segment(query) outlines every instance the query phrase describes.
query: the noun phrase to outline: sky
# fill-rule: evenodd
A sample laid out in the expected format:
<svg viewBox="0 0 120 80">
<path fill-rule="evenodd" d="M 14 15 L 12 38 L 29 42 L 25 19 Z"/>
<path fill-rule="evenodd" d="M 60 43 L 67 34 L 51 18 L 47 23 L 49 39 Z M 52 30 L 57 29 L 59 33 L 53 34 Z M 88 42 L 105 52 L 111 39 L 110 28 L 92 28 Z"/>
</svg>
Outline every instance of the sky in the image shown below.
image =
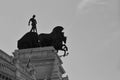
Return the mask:
<svg viewBox="0 0 120 80">
<path fill-rule="evenodd" d="M 64 28 L 65 35 L 67 36 L 67 45 L 69 49 L 69 56 L 62 58 L 63 62 L 63 66 L 65 69 L 68 75 L 70 80 L 120 80 L 120 26 L 119 28 L 120 22 L 120 16 L 119 7 L 120 3 L 119 0 L 0 0 L 0 27 L 1 25 L 0 34 L 0 49 L 11 55 L 14 50 L 17 49 L 17 41 L 26 33 L 30 31 L 31 27 L 32 26 L 28 26 L 28 21 L 32 16 L 34 13 L 36 16 L 38 33 L 50 33 L 55 26 L 63 26 Z"/>
</svg>

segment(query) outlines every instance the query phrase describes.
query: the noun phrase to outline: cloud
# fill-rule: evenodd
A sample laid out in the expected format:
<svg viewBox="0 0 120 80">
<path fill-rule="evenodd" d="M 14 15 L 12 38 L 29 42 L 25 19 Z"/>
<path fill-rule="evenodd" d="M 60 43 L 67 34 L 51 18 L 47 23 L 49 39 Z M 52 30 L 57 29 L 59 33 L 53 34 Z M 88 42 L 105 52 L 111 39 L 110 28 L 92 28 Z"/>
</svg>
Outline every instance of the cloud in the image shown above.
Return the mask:
<svg viewBox="0 0 120 80">
<path fill-rule="evenodd" d="M 81 0 L 78 5 L 78 9 L 81 10 L 85 9 L 84 8 L 94 4 L 105 4 L 105 0 Z"/>
<path fill-rule="evenodd" d="M 82 9 L 86 6 L 91 2 L 93 2 L 93 0 L 84 0 L 80 1 L 80 3 L 78 4 L 78 8 L 81 9 Z"/>
</svg>

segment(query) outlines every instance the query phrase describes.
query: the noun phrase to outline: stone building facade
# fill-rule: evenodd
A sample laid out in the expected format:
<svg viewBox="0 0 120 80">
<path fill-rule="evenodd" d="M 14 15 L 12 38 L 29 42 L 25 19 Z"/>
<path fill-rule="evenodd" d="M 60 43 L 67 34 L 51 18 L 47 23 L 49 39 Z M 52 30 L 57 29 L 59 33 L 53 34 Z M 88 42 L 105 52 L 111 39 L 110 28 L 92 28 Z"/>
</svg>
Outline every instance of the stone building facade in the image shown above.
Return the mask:
<svg viewBox="0 0 120 80">
<path fill-rule="evenodd" d="M 62 75 L 66 73 L 63 67 L 62 66 L 63 62 L 62 61 L 58 55 L 56 50 L 52 47 L 41 47 L 37 48 L 33 48 L 27 49 L 16 50 L 13 52 L 13 56 L 10 56 L 1 50 L 0 51 L 0 80 L 68 80 L 68 76 L 64 77 L 62 77 L 64 76 Z"/>
<path fill-rule="evenodd" d="M 33 77 L 33 75 L 32 77 L 29 71 L 26 70 L 28 69 L 24 67 L 18 62 L 19 61 L 12 56 L 9 56 L 8 54 L 1 50 L 0 51 L 0 80 L 35 80 Z"/>
<path fill-rule="evenodd" d="M 14 58 L 14 64 L 16 68 L 16 80 L 35 80 L 26 67 L 25 65 L 25 67 L 18 61 L 19 60 Z"/>
<path fill-rule="evenodd" d="M 15 50 L 13 54 L 14 54 L 14 58 L 17 58 L 21 64 L 25 67 L 28 63 L 29 65 L 29 67 L 33 69 L 33 74 L 31 75 L 34 75 L 36 79 L 37 80 L 68 80 L 68 77 L 63 77 L 63 73 L 64 74 L 66 73 L 63 67 L 62 66 L 63 62 L 62 61 L 58 55 L 57 53 L 59 53 L 52 47 L 40 47 L 38 48 L 33 48 L 27 49 Z"/>
<path fill-rule="evenodd" d="M 12 62 L 13 57 L 11 56 L 10 56 L 1 50 L 0 51 L 0 80 L 16 80 L 16 68 Z"/>
</svg>

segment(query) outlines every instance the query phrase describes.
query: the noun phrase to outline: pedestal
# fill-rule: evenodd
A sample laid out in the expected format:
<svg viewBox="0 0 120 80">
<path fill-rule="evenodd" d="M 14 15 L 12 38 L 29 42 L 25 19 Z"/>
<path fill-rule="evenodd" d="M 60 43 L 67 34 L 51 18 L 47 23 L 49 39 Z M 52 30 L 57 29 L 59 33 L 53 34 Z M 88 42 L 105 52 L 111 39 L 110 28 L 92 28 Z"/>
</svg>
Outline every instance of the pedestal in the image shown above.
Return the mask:
<svg viewBox="0 0 120 80">
<path fill-rule="evenodd" d="M 16 58 L 17 58 L 24 67 L 28 67 L 28 66 L 32 68 L 33 68 L 35 73 L 34 73 L 37 80 L 63 80 L 62 76 L 65 72 L 65 71 L 62 66 L 63 63 L 58 55 L 56 50 L 52 47 L 42 47 L 38 48 L 24 49 L 19 50 L 15 50 L 15 52 L 13 53 L 15 57 Z"/>
</svg>

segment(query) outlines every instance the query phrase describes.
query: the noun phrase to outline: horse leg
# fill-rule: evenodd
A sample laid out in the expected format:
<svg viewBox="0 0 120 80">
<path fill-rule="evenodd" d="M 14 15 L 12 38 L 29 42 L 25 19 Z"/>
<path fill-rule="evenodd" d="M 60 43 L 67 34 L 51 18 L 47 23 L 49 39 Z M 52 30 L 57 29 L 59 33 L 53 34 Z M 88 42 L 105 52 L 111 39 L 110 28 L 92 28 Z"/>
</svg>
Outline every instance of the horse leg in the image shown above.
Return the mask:
<svg viewBox="0 0 120 80">
<path fill-rule="evenodd" d="M 63 46 L 64 56 L 67 56 L 69 54 L 68 51 L 68 47 L 64 44 Z"/>
<path fill-rule="evenodd" d="M 68 49 L 66 45 L 63 45 L 62 51 L 63 49 L 64 53 L 63 57 L 67 56 L 69 53 L 68 54 Z"/>
<path fill-rule="evenodd" d="M 63 57 L 67 56 L 66 55 L 66 50 L 63 49 L 64 52 Z"/>
</svg>

